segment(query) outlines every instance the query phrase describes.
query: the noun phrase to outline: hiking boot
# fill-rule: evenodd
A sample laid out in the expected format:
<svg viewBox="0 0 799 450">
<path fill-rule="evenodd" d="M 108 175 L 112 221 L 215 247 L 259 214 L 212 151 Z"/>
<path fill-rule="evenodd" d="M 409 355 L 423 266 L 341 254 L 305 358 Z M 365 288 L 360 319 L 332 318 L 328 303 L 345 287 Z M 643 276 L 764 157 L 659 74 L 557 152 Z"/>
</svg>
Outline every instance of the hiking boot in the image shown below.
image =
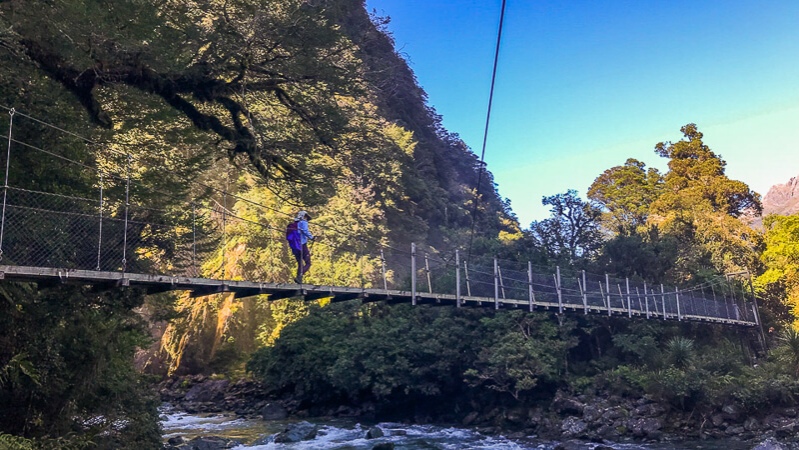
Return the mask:
<svg viewBox="0 0 799 450">
<path fill-rule="evenodd" d="M 302 284 L 302 277 L 295 277 L 294 280 L 295 283 L 298 284 Z"/>
</svg>

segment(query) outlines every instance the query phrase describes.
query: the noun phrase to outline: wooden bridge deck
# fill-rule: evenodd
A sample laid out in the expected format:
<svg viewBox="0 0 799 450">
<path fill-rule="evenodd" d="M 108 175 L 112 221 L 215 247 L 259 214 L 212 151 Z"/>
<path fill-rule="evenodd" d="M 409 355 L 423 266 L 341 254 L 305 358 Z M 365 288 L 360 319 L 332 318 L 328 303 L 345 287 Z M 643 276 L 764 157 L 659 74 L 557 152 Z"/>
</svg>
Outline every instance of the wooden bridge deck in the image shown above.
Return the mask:
<svg viewBox="0 0 799 450">
<path fill-rule="evenodd" d="M 301 298 L 308 300 L 331 298 L 332 302 L 360 299 L 365 302 L 385 301 L 392 303 L 413 303 L 413 295 L 410 291 L 303 284 L 258 282 L 116 272 L 21 266 L 0 265 L 0 280 L 45 283 L 63 283 L 80 284 L 111 288 L 134 286 L 146 289 L 148 295 L 171 291 L 190 291 L 190 297 L 196 297 L 231 292 L 238 298 L 267 294 L 270 301 L 287 298 Z M 501 309 L 516 308 L 535 310 L 551 310 L 573 314 L 587 314 L 647 318 L 651 320 L 672 320 L 693 321 L 750 327 L 757 325 L 751 322 L 725 318 L 684 314 L 680 315 L 657 312 L 646 312 L 615 307 L 610 308 L 590 305 L 529 300 L 467 296 L 461 296 L 460 305 L 464 307 L 480 307 Z M 456 295 L 416 292 L 416 304 L 459 306 Z"/>
</svg>

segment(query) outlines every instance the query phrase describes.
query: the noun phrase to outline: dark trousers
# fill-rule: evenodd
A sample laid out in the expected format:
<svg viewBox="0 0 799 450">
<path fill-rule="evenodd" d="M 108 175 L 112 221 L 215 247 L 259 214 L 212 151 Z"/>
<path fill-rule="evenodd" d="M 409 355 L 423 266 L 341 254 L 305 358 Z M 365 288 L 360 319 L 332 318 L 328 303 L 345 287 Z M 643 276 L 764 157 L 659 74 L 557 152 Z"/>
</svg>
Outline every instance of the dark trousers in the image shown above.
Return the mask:
<svg viewBox="0 0 799 450">
<path fill-rule="evenodd" d="M 297 278 L 302 279 L 303 275 L 308 271 L 311 265 L 311 255 L 309 250 L 307 244 L 303 244 L 301 249 L 293 249 L 292 247 L 292 252 L 298 264 L 297 271 Z"/>
</svg>

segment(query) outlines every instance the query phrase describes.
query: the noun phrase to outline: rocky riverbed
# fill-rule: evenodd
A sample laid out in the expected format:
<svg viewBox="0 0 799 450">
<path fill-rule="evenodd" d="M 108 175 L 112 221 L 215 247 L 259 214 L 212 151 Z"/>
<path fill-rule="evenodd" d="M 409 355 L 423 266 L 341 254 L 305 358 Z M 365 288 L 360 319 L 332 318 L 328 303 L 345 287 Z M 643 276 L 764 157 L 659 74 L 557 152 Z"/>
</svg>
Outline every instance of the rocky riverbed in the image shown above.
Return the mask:
<svg viewBox="0 0 799 450">
<path fill-rule="evenodd" d="M 558 391 L 550 403 L 530 408 L 499 408 L 463 412 L 456 426 L 470 429 L 485 435 L 504 435 L 511 439 L 535 438 L 559 442 L 561 446 L 573 442 L 600 445 L 607 443 L 630 442 L 669 445 L 674 449 L 677 442 L 698 441 L 711 446 L 714 441 L 723 442 L 725 449 L 739 448 L 764 450 L 799 449 L 799 415 L 796 408 L 782 408 L 761 416 L 749 416 L 734 405 L 725 405 L 721 410 L 703 414 L 676 412 L 645 397 L 635 400 L 616 396 L 602 397 L 570 396 Z M 163 401 L 170 403 L 177 409 L 192 414 L 229 412 L 239 418 L 278 421 L 289 419 L 299 420 L 311 417 L 346 418 L 374 420 L 374 407 L 370 405 L 343 405 L 315 411 L 300 408 L 294 400 L 269 398 L 264 395 L 265 390 L 256 382 L 249 380 L 230 381 L 199 376 L 169 379 L 161 384 L 160 393 Z M 409 417 L 409 422 L 419 422 L 419 418 Z M 422 419 L 436 423 L 436 417 Z"/>
</svg>

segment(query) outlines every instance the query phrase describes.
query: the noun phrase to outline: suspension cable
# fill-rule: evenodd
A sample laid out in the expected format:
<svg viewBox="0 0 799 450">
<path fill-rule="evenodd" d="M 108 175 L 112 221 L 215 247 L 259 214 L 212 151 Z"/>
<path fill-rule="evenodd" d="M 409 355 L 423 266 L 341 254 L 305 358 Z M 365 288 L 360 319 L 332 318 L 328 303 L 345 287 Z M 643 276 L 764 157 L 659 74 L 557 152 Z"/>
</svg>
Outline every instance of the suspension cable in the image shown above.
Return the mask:
<svg viewBox="0 0 799 450">
<path fill-rule="evenodd" d="M 485 156 L 490 120 L 496 77 L 500 47 L 506 6 L 506 0 L 503 0 L 501 5 L 500 18 L 497 37 L 493 65 L 488 104 L 482 146 L 481 154 L 478 171 L 478 177 L 475 192 L 470 234 L 466 262 L 470 260 L 472 252 L 472 248 L 476 224 L 476 217 L 480 196 L 480 189 L 485 167 Z"/>
</svg>

